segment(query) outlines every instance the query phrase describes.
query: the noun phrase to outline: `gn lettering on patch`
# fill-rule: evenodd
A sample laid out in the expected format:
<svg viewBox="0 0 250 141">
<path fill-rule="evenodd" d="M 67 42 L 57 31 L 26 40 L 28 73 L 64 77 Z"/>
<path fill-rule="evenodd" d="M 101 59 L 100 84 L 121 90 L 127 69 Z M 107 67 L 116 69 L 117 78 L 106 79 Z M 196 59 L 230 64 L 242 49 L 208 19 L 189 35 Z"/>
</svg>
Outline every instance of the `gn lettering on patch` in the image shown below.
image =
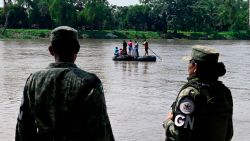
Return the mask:
<svg viewBox="0 0 250 141">
<path fill-rule="evenodd" d="M 195 108 L 193 100 L 189 98 L 185 98 L 181 100 L 179 104 L 179 109 L 178 107 L 179 111 L 178 113 L 175 117 L 175 118 L 174 122 L 177 127 L 189 128 L 191 130 L 193 129 L 194 119 L 193 115 L 191 114 L 193 113 Z"/>
</svg>

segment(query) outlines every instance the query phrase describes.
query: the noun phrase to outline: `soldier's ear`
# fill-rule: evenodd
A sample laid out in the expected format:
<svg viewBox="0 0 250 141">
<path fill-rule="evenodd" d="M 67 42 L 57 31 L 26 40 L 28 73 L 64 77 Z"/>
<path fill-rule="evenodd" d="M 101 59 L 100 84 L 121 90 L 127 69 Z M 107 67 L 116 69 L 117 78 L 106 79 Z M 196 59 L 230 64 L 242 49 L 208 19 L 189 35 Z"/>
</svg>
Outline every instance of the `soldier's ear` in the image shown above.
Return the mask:
<svg viewBox="0 0 250 141">
<path fill-rule="evenodd" d="M 50 45 L 48 48 L 49 51 L 52 56 L 56 55 L 54 53 L 54 48 Z"/>
</svg>

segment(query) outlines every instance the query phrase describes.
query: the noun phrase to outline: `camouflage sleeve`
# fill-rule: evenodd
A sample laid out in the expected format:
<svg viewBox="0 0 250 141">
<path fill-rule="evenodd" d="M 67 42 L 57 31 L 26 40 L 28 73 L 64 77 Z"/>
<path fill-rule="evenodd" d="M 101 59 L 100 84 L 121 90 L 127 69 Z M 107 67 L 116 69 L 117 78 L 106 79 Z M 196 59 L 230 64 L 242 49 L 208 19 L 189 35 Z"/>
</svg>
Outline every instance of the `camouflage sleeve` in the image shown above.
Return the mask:
<svg viewBox="0 0 250 141">
<path fill-rule="evenodd" d="M 91 112 L 94 116 L 92 116 L 89 120 L 89 125 L 90 129 L 88 129 L 90 134 L 93 134 L 92 139 L 93 140 L 113 141 L 114 141 L 114 139 L 110 122 L 107 111 L 105 99 L 103 89 L 102 84 L 98 78 L 97 79 L 97 85 L 96 83 L 93 89 L 92 89 L 88 95 L 87 100 L 91 109 L 90 113 Z"/>
<path fill-rule="evenodd" d="M 174 126 L 174 122 L 171 120 L 167 120 L 163 122 L 163 126 L 165 129 L 166 141 L 174 141 L 176 137 L 178 134 L 178 130 L 176 130 Z"/>
<path fill-rule="evenodd" d="M 166 141 L 178 141 L 187 140 L 188 137 L 190 137 L 190 134 L 193 129 L 194 118 L 193 114 L 194 110 L 194 103 L 193 99 L 191 95 L 194 95 L 190 93 L 197 93 L 199 92 L 195 89 L 191 87 L 189 87 L 187 88 L 182 90 L 178 96 L 175 104 L 172 111 L 174 115 L 173 120 L 166 120 L 164 123 L 165 132 L 166 136 Z"/>
<path fill-rule="evenodd" d="M 31 141 L 35 140 L 36 130 L 35 122 L 29 106 L 29 101 L 27 89 L 28 89 L 28 81 L 30 77 L 27 80 L 26 84 L 24 88 L 22 100 L 18 116 L 17 120 L 16 129 L 15 140 L 18 141 Z"/>
</svg>

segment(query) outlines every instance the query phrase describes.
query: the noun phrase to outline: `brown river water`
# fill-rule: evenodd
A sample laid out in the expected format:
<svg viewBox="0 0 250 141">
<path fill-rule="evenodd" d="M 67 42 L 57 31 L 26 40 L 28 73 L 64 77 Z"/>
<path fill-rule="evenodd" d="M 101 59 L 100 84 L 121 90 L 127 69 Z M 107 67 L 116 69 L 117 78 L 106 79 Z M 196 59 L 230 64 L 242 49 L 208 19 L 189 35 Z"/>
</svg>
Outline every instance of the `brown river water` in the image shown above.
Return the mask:
<svg viewBox="0 0 250 141">
<path fill-rule="evenodd" d="M 250 137 L 250 113 L 249 115 L 250 106 L 250 41 L 202 40 L 203 41 L 193 40 L 149 40 L 149 46 L 162 60 L 158 58 L 156 62 L 112 62 L 113 50 L 115 46 L 121 47 L 123 40 L 88 40 L 81 40 L 81 48 L 76 63 L 80 68 L 97 74 L 103 83 L 108 111 L 114 135 L 117 141 L 163 141 L 165 137 L 162 122 L 165 118 L 171 104 L 174 100 L 181 86 L 185 83 L 187 76 L 187 63 L 181 60 L 182 56 L 190 54 L 192 45 L 208 45 L 216 48 L 221 52 L 220 61 L 224 62 L 227 68 L 227 74 L 220 79 L 231 89 L 234 101 L 234 113 L 233 117 L 234 123 L 234 135 L 233 140 L 238 141 L 247 141 Z M 30 73 L 45 68 L 53 59 L 49 54 L 47 48 L 49 44 L 49 40 L 0 40 L 0 141 L 14 141 L 15 131 L 15 126 L 24 84 Z M 141 55 L 145 53 L 140 43 L 139 50 Z M 153 52 L 149 51 L 152 56 Z"/>
</svg>

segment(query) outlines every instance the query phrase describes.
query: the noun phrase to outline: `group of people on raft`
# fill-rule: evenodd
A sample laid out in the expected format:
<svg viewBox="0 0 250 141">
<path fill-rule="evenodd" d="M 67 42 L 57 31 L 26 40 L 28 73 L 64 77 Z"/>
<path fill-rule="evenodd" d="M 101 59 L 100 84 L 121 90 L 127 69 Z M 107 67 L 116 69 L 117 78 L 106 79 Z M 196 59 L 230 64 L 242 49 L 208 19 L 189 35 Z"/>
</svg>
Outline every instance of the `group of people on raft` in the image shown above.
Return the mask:
<svg viewBox="0 0 250 141">
<path fill-rule="evenodd" d="M 114 55 L 115 57 L 129 55 L 127 56 L 132 56 L 136 58 L 139 57 L 139 50 L 138 52 L 139 46 L 139 44 L 136 40 L 133 44 L 132 40 L 128 40 L 130 41 L 128 42 L 127 43 L 125 39 L 123 42 L 123 48 L 118 49 L 118 47 L 115 47 L 114 51 Z M 148 52 L 149 46 L 147 41 L 145 39 L 143 43 L 145 51 L 145 55 L 143 56 L 148 56 Z M 128 51 L 127 49 L 128 46 Z"/>
</svg>

